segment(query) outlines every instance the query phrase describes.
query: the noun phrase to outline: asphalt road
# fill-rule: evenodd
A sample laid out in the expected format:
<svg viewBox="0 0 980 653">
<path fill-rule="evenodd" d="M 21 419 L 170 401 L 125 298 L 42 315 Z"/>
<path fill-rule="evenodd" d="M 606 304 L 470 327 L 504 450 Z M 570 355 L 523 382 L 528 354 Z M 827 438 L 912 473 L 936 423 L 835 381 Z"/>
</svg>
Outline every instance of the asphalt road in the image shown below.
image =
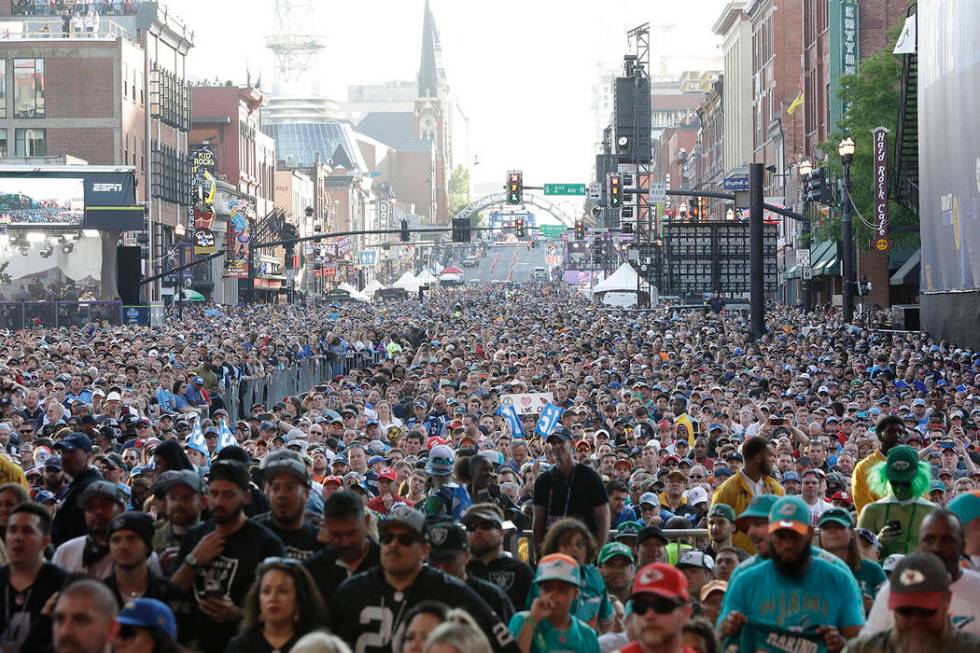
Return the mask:
<svg viewBox="0 0 980 653">
<path fill-rule="evenodd" d="M 537 266 L 546 266 L 545 259 L 547 249 L 541 246 L 529 250 L 527 242 L 515 245 L 497 245 L 491 246 L 486 255 L 481 258 L 479 268 L 463 268 L 464 278 L 468 281 L 475 279 L 481 282 L 502 281 L 509 280 L 518 283 L 529 281 L 533 268 Z"/>
</svg>

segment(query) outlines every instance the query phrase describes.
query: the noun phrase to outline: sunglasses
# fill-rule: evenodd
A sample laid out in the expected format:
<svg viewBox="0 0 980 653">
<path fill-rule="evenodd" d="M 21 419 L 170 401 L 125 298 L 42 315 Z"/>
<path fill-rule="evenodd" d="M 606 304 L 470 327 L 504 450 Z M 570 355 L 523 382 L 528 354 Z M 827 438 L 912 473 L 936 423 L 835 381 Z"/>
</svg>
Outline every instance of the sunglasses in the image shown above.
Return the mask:
<svg viewBox="0 0 980 653">
<path fill-rule="evenodd" d="M 273 565 L 296 566 L 302 565 L 302 561 L 297 559 L 285 557 L 269 557 L 262 560 L 262 565 Z"/>
<path fill-rule="evenodd" d="M 19 432 L 21 434 L 30 434 L 34 432 L 33 429 L 20 429 Z"/>
<path fill-rule="evenodd" d="M 421 543 L 423 541 L 418 536 L 410 533 L 400 533 L 396 534 L 387 532 L 380 535 L 379 540 L 382 545 L 389 545 L 396 540 L 400 546 L 404 546 L 407 547 L 417 543 Z"/>
<path fill-rule="evenodd" d="M 904 617 L 911 617 L 928 618 L 934 616 L 938 610 L 933 609 L 931 610 L 918 607 L 912 607 L 908 606 L 904 607 L 896 608 L 895 611 Z"/>
<path fill-rule="evenodd" d="M 652 609 L 657 614 L 669 614 L 682 605 L 676 600 L 663 597 L 656 597 L 651 599 L 644 599 L 634 598 L 632 601 L 632 612 L 638 615 L 644 615 L 647 611 Z"/>
</svg>

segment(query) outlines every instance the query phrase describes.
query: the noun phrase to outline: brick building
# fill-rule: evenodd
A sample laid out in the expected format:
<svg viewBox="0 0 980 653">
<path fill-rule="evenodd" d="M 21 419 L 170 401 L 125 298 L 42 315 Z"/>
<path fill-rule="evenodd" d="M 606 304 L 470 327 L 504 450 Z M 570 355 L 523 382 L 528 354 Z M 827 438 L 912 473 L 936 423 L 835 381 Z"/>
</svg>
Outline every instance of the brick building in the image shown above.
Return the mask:
<svg viewBox="0 0 980 653">
<path fill-rule="evenodd" d="M 700 122 L 698 133 L 696 150 L 699 157 L 696 184 L 696 188 L 721 191 L 725 169 L 724 164 L 725 144 L 724 140 L 725 122 L 723 99 L 724 78 L 720 78 L 714 83 L 697 112 Z M 705 214 L 701 216 L 701 220 L 725 220 L 726 205 L 724 200 L 706 198 L 704 202 Z"/>
</svg>

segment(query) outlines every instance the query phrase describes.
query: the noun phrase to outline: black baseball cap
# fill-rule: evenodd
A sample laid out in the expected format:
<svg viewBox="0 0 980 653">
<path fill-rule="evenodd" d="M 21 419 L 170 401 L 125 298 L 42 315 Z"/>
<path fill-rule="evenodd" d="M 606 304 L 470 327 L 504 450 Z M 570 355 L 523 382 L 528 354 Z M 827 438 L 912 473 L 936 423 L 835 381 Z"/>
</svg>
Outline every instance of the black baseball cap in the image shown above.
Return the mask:
<svg viewBox="0 0 980 653">
<path fill-rule="evenodd" d="M 460 523 L 453 521 L 441 521 L 428 526 L 427 538 L 430 545 L 430 559 L 443 559 L 452 557 L 458 553 L 468 550 L 467 532 Z"/>
<path fill-rule="evenodd" d="M 250 481 L 248 471 L 244 464 L 236 460 L 230 459 L 224 459 L 215 461 L 211 468 L 209 476 L 209 483 L 218 480 L 229 481 L 239 486 L 244 490 L 248 490 Z"/>
</svg>

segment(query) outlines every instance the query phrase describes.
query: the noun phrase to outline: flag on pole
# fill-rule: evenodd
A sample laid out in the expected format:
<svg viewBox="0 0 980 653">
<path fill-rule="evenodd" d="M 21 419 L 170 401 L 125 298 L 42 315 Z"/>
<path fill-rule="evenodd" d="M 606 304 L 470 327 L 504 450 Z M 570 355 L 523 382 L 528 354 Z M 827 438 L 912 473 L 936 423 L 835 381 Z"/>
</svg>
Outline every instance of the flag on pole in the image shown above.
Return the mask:
<svg viewBox="0 0 980 653">
<path fill-rule="evenodd" d="M 526 434 L 523 425 L 513 405 L 500 406 L 496 411 L 496 414 L 502 416 L 508 424 L 513 438 L 517 438 L 526 439 Z"/>
<path fill-rule="evenodd" d="M 237 440 L 224 419 L 220 420 L 219 432 L 219 436 L 216 451 L 219 452 L 225 447 L 230 446 L 237 446 L 238 444 Z"/>
<path fill-rule="evenodd" d="M 565 410 L 559 406 L 549 402 L 542 410 L 535 426 L 535 434 L 544 439 L 546 439 L 555 429 L 559 424 L 562 415 Z"/>
<path fill-rule="evenodd" d="M 205 456 L 206 458 L 209 457 L 209 453 L 201 426 L 200 425 L 200 418 L 194 418 L 194 423 L 191 434 L 187 442 L 187 446 L 192 449 L 197 451 Z"/>
</svg>

